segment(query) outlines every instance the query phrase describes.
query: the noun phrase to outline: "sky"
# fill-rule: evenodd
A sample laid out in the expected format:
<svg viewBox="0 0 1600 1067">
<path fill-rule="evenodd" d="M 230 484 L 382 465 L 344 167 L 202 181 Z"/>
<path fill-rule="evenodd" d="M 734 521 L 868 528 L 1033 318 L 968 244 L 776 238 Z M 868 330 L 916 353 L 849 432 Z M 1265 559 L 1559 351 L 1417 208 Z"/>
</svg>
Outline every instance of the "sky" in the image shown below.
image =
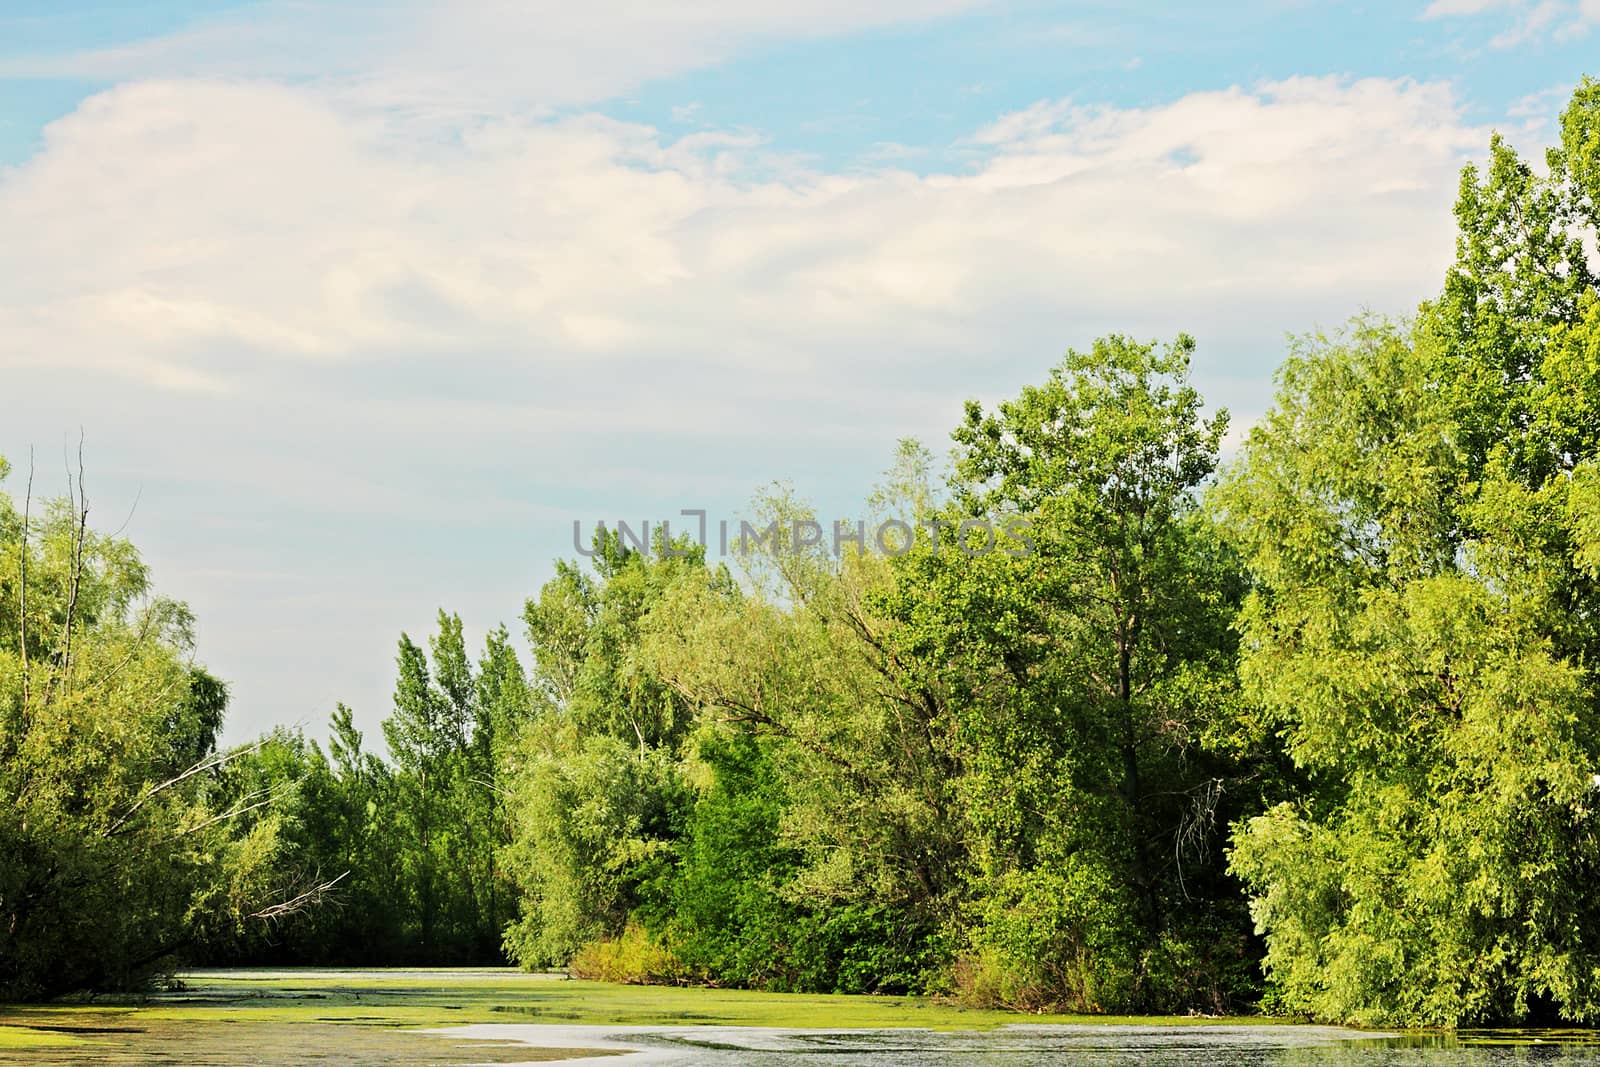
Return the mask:
<svg viewBox="0 0 1600 1067">
<path fill-rule="evenodd" d="M 320 735 L 335 701 L 348 702 L 371 737 L 389 706 L 397 635 L 425 636 L 440 608 L 460 613 L 475 638 L 502 621 L 519 635 L 522 604 L 574 550 L 573 523 L 678 520 L 685 508 L 736 521 L 754 492 L 782 480 L 830 514 L 851 516 L 906 435 L 943 450 L 966 398 L 992 403 L 1043 377 L 1064 352 L 1112 331 L 1152 340 L 1195 335 L 1194 381 L 1240 432 L 1267 409 L 1287 339 L 1367 311 L 1404 315 L 1436 290 L 1452 252 L 1451 206 L 1463 164 L 1483 157 L 1492 130 L 1536 155 L 1577 80 L 1600 69 L 1600 0 L 1440 0 L 1362 5 L 1264 0 L 1226 5 L 879 0 L 776 5 L 760 0 L 269 2 L 0 0 L 0 453 L 41 489 L 66 489 L 63 452 L 83 438 L 91 521 L 138 544 L 161 593 L 188 601 L 198 617 L 198 658 L 232 686 L 231 741 L 286 723 Z"/>
</svg>

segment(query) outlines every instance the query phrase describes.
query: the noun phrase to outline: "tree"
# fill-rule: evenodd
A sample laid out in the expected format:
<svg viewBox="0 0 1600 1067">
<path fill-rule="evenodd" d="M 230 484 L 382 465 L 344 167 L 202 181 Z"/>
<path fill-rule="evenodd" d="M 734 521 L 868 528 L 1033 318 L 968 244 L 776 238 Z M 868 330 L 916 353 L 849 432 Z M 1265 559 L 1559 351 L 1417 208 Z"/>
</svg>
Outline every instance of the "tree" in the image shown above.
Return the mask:
<svg viewBox="0 0 1600 1067">
<path fill-rule="evenodd" d="M 399 645 L 393 715 L 383 722 L 384 733 L 397 768 L 396 791 L 410 839 L 402 851 L 407 867 L 407 886 L 414 895 L 419 953 L 426 959 L 435 947 L 435 925 L 439 913 L 436 835 L 439 831 L 442 782 L 446 760 L 451 751 L 450 728 L 444 703 L 431 685 L 425 652 L 403 633 Z"/>
<path fill-rule="evenodd" d="M 822 544 L 800 552 L 770 541 L 746 562 L 750 574 L 742 590 L 712 572 L 680 582 L 646 618 L 643 659 L 695 710 L 695 728 L 686 741 L 684 758 L 698 787 L 685 830 L 671 914 L 658 919 L 687 963 L 707 974 L 771 988 L 863 992 L 922 990 L 938 980 L 937 939 L 954 914 L 961 881 L 963 824 L 954 800 L 943 709 L 894 665 L 887 635 L 894 624 L 872 602 L 892 579 L 882 558 L 848 552 L 838 559 Z M 760 526 L 789 530 L 815 520 L 812 512 L 780 489 L 759 501 Z M 908 448 L 878 503 L 901 502 L 902 473 L 915 480 L 921 452 Z"/>
<path fill-rule="evenodd" d="M 382 724 L 394 762 L 390 794 L 397 802 L 405 844 L 400 851 L 406 895 L 413 901 L 417 958 L 430 961 L 480 960 L 497 958 L 501 923 L 496 892 L 496 854 L 506 843 L 506 825 L 497 807 L 494 759 L 496 720 L 509 727 L 524 713 L 518 706 L 527 690 L 519 665 L 501 635 L 491 635 L 484 657 L 491 674 L 486 682 L 467 655 L 460 617 L 440 610 L 428 653 L 403 633 L 398 646 L 394 713 Z M 486 695 L 496 701 L 492 707 L 483 703 Z"/>
<path fill-rule="evenodd" d="M 1595 277 L 1582 249 L 1595 241 L 1600 86 L 1586 81 L 1574 96 L 1542 178 L 1496 137 L 1486 175 L 1469 166 L 1462 179 L 1456 260 L 1439 299 L 1424 306 L 1415 329 L 1358 321 L 1343 337 L 1305 340 L 1281 373 L 1277 408 L 1254 430 L 1219 502 L 1225 523 L 1259 583 L 1243 616 L 1245 684 L 1315 785 L 1299 802 L 1282 804 L 1238 829 L 1232 862 L 1253 890 L 1252 908 L 1269 941 L 1267 965 L 1284 1004 L 1329 1018 L 1439 1025 L 1596 1016 L 1600 916 L 1589 895 L 1599 859 L 1590 815 L 1600 754 L 1595 695 L 1586 667 L 1600 650 L 1593 614 L 1600 396 L 1600 325 Z"/>
<path fill-rule="evenodd" d="M 322 884 L 284 886 L 275 878 L 278 841 L 274 817 L 242 823 L 247 806 L 210 803 L 214 779 L 238 753 L 217 751 L 216 740 L 226 700 L 226 686 L 193 663 L 192 618 L 184 604 L 152 595 L 148 573 L 132 544 L 91 530 L 80 465 L 66 499 L 50 502 L 36 515 L 30 477 L 20 513 L 9 497 L 0 496 L 0 855 L 0 999 L 41 999 L 73 991 L 135 989 L 183 948 L 212 930 L 237 929 L 320 896 Z"/>
<path fill-rule="evenodd" d="M 677 579 L 704 566 L 702 551 L 679 541 L 681 556 L 664 554 L 661 540 L 652 556 L 625 548 L 615 533 L 600 532 L 595 541 L 595 579 L 566 564 L 527 606 L 524 614 L 535 665 L 530 687 L 539 711 L 509 745 L 503 763 L 509 769 L 507 807 L 513 836 L 503 863 L 521 895 L 519 919 L 506 931 L 506 950 L 525 967 L 564 964 L 583 944 L 620 934 L 629 916 L 661 874 L 676 835 L 683 790 L 676 762 L 677 744 L 688 724 L 684 703 L 637 655 L 641 621 Z"/>
<path fill-rule="evenodd" d="M 1345 338 L 1309 342 L 1283 372 L 1278 408 L 1251 433 L 1242 462 L 1219 497 L 1227 523 L 1260 583 L 1244 613 L 1244 683 L 1311 776 L 1313 789 L 1240 826 L 1231 858 L 1254 892 L 1252 911 L 1268 938 L 1267 966 L 1285 1007 L 1332 1019 L 1427 1025 L 1520 1020 L 1552 1009 L 1576 1021 L 1593 1015 L 1600 913 L 1586 902 L 1599 859 L 1589 818 L 1593 770 L 1600 765 L 1593 692 L 1571 648 L 1591 641 L 1592 578 L 1572 570 L 1566 511 L 1575 482 L 1561 475 L 1531 487 L 1512 474 L 1525 440 L 1505 441 L 1474 457 L 1440 373 L 1453 367 L 1426 332 L 1415 338 L 1380 324 L 1359 324 Z"/>
<path fill-rule="evenodd" d="M 971 402 L 957 440 L 952 507 L 940 515 L 940 542 L 927 537 L 899 561 L 891 613 L 904 625 L 895 638 L 897 656 L 951 707 L 963 771 L 959 788 L 973 828 L 974 883 L 962 981 L 978 999 L 1083 1010 L 1216 1005 L 1239 993 L 1240 939 L 1210 960 L 1218 929 L 1238 929 L 1228 914 L 1229 888 L 1208 861 L 1220 799 L 1238 769 L 1206 739 L 1232 715 L 1230 616 L 1241 589 L 1235 570 L 1196 509 L 1195 493 L 1214 468 L 1227 415 L 1203 418 L 1200 397 L 1186 380 L 1193 343 L 1186 336 L 1164 349 L 1114 336 L 1067 357 L 1045 382 L 990 412 Z"/>
</svg>

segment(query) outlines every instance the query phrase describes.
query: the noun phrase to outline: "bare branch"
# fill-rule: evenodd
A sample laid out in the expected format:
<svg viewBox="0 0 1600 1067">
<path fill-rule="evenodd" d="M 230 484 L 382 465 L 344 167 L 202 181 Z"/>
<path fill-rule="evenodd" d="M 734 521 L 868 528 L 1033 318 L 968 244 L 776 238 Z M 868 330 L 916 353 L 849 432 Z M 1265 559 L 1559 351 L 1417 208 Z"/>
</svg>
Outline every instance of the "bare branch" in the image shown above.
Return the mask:
<svg viewBox="0 0 1600 1067">
<path fill-rule="evenodd" d="M 68 477 L 69 501 L 73 506 L 77 526 L 73 532 L 68 603 L 63 628 L 62 654 L 59 672 L 51 680 L 51 687 L 47 695 L 47 702 L 58 689 L 57 682 L 62 689 L 70 682 L 73 646 L 73 629 L 84 566 L 84 555 L 87 537 L 87 520 L 89 512 L 84 482 L 83 435 L 80 429 L 77 478 L 75 487 L 70 464 L 67 471 Z"/>
<path fill-rule="evenodd" d="M 269 906 L 247 916 L 249 918 L 270 922 L 283 919 L 322 901 L 336 885 L 352 872 L 348 870 L 333 879 L 315 884 L 292 898 Z"/>
<path fill-rule="evenodd" d="M 147 789 L 133 805 L 110 827 L 101 835 L 108 837 L 117 832 L 154 796 L 195 776 L 257 751 L 263 747 L 268 738 L 264 737 L 249 745 L 220 754 L 214 754 L 199 761 L 178 775 Z"/>
<path fill-rule="evenodd" d="M 480 786 L 501 797 L 509 797 L 513 795 L 511 791 L 495 784 L 492 780 L 476 777 L 470 777 L 465 780 L 471 783 Z"/>
<path fill-rule="evenodd" d="M 235 818 L 270 805 L 288 792 L 286 788 L 259 790 L 246 795 L 231 809 L 208 818 L 179 832 L 175 837 L 183 837 L 200 831 L 218 823 Z M 247 803 L 257 797 L 265 797 L 254 803 Z"/>
<path fill-rule="evenodd" d="M 136 491 L 135 498 L 124 521 L 110 536 L 115 537 L 120 536 L 130 523 L 135 513 L 142 496 L 142 484 Z"/>
</svg>

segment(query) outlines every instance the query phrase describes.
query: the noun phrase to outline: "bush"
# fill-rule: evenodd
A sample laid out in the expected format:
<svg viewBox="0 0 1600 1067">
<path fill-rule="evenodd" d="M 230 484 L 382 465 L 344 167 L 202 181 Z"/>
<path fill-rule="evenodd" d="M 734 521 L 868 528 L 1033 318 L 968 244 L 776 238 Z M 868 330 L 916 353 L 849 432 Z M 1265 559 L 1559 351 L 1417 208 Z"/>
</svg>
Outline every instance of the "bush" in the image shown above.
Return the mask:
<svg viewBox="0 0 1600 1067">
<path fill-rule="evenodd" d="M 1113 877 L 1102 865 L 1075 859 L 1063 865 L 1010 873 L 995 880 L 992 891 L 983 899 L 970 950 L 952 967 L 952 980 L 961 999 L 979 1006 L 1092 1013 L 1128 1010 L 1136 1004 L 1140 974 L 1137 931 L 1131 920 L 1134 910 L 1126 884 Z"/>
<path fill-rule="evenodd" d="M 629 923 L 619 936 L 590 942 L 582 946 L 573 956 L 568 966 L 568 972 L 572 977 L 623 984 L 684 984 L 693 978 L 688 968 L 681 962 L 666 942 L 651 936 L 640 924 Z"/>
</svg>

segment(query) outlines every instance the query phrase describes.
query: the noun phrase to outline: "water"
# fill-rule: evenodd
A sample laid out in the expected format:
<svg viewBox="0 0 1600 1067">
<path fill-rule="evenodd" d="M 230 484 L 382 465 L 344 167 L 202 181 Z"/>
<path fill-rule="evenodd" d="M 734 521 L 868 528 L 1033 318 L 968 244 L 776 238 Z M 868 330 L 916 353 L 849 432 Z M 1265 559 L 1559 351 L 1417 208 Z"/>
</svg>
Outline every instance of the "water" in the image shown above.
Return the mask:
<svg viewBox="0 0 1600 1067">
<path fill-rule="evenodd" d="M 614 1053 L 604 1060 L 589 1058 L 586 1062 L 638 1065 L 675 1063 L 758 1067 L 915 1064 L 930 1067 L 1107 1067 L 1136 1064 L 1151 1067 L 1204 1064 L 1351 1067 L 1492 1067 L 1509 1064 L 1600 1065 L 1600 1047 L 1589 1032 L 1491 1032 L 1457 1035 L 1381 1035 L 1335 1028 L 1291 1026 L 1011 1026 L 984 1032 L 953 1033 L 912 1030 L 807 1031 L 732 1027 L 658 1028 L 485 1025 L 434 1031 L 439 1036 L 595 1049 Z"/>
<path fill-rule="evenodd" d="M 829 1067 L 846 1064 L 980 1067 L 1240 1065 L 1244 1067 L 1498 1067 L 1511 1064 L 1600 1065 L 1600 1035 L 1590 1031 L 1502 1031 L 1402 1034 L 1232 1021 L 1044 1019 L 966 1009 L 921 998 L 795 995 L 698 988 L 615 986 L 501 969 L 309 969 L 191 971 L 167 991 L 134 1001 L 95 1001 L 45 1006 L 0 1006 L 0 1066 L 156 1065 L 163 1067 L 241 1067 L 258 1064 L 412 1065 L 564 1062 L 592 1064 Z"/>
<path fill-rule="evenodd" d="M 634 1067 L 661 1064 L 755 1067 L 832 1067 L 836 1065 L 956 1067 L 1170 1067 L 1217 1064 L 1244 1067 L 1496 1067 L 1513 1064 L 1600 1065 L 1600 1047 L 1589 1033 L 1531 1032 L 1452 1035 L 1378 1035 L 1332 1028 L 1288 1026 L 1010 1026 L 991 1031 L 950 1033 L 921 1030 L 802 1030 L 741 1027 L 631 1027 L 483 1024 L 418 1031 L 365 1026 L 216 1019 L 96 1029 L 92 1046 L 0 1050 L 0 1063 L 22 1067 L 137 1064 L 194 1067 L 239 1067 L 249 1064 L 325 1065 L 538 1063 L 554 1061 Z"/>
</svg>

